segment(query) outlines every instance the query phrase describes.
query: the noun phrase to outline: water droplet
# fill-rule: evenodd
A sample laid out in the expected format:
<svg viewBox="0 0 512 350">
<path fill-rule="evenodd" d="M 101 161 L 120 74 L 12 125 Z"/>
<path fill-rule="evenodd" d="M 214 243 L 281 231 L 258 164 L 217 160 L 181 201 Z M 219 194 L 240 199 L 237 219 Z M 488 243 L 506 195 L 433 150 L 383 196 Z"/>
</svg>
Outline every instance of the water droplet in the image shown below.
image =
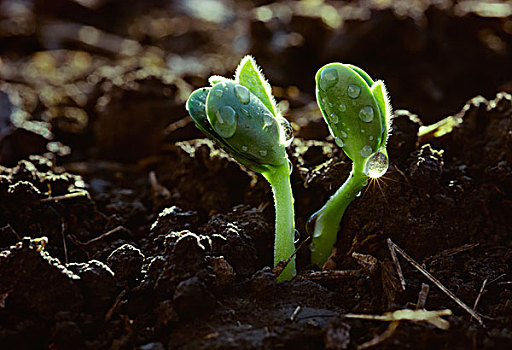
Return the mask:
<svg viewBox="0 0 512 350">
<path fill-rule="evenodd" d="M 247 109 L 245 108 L 241 108 L 240 110 L 243 115 L 250 118 L 251 117 Z"/>
<path fill-rule="evenodd" d="M 367 157 L 371 155 L 373 151 L 371 146 L 367 145 L 366 145 L 361 149 L 360 154 L 363 157 Z"/>
<path fill-rule="evenodd" d="M 360 110 L 359 115 L 360 119 L 364 122 L 368 123 L 372 121 L 374 117 L 374 111 L 373 107 L 369 106 L 365 106 Z"/>
<path fill-rule="evenodd" d="M 248 150 L 248 147 L 244 145 L 242 147 L 242 151 L 245 152 Z"/>
<path fill-rule="evenodd" d="M 271 115 L 267 114 L 264 114 L 263 117 L 263 123 L 264 121 L 263 129 L 268 128 L 274 125 L 274 119 Z"/>
<path fill-rule="evenodd" d="M 344 141 L 339 137 L 335 137 L 335 142 L 337 146 L 342 147 L 344 146 Z"/>
<path fill-rule="evenodd" d="M 299 231 L 295 229 L 294 239 L 294 243 L 298 243 L 300 239 L 300 235 Z"/>
<path fill-rule="evenodd" d="M 349 131 L 352 130 L 348 127 L 347 126 L 347 131 L 351 132 Z"/>
<path fill-rule="evenodd" d="M 346 138 L 348 137 L 347 133 L 342 130 L 340 130 L 341 137 Z"/>
<path fill-rule="evenodd" d="M 233 136 L 236 131 L 237 127 L 237 116 L 235 111 L 232 107 L 228 106 L 223 106 L 216 112 L 216 116 L 213 127 L 215 131 L 223 138 L 229 138 Z"/>
<path fill-rule="evenodd" d="M 223 91 L 222 89 L 215 89 L 214 94 L 216 97 L 220 98 L 222 97 L 224 92 Z"/>
<path fill-rule="evenodd" d="M 267 151 L 265 150 L 260 150 L 259 153 L 262 157 L 265 157 L 267 155 Z"/>
<path fill-rule="evenodd" d="M 388 162 L 388 158 L 385 152 L 380 152 L 380 151 L 371 156 L 366 165 L 365 174 L 372 178 L 378 178 L 385 174 L 388 168 L 389 163 Z"/>
<path fill-rule="evenodd" d="M 374 137 L 373 136 L 369 136 L 369 140 L 372 141 L 373 141 Z"/>
<path fill-rule="evenodd" d="M 279 117 L 277 120 L 279 124 L 280 128 L 280 140 L 282 144 L 286 147 L 290 145 L 294 138 L 294 132 L 292 127 L 290 123 L 285 118 Z"/>
<path fill-rule="evenodd" d="M 337 124 L 339 123 L 339 119 L 336 113 L 334 113 L 334 112 L 330 114 L 330 119 L 332 123 Z"/>
<path fill-rule="evenodd" d="M 234 89 L 235 93 L 236 96 L 239 101 L 244 104 L 248 104 L 250 101 L 250 93 L 248 89 L 244 86 L 240 85 L 236 85 Z"/>
<path fill-rule="evenodd" d="M 365 133 L 365 130 L 364 129 L 360 129 L 361 134 L 362 133 Z"/>
<path fill-rule="evenodd" d="M 357 85 L 353 84 L 349 84 L 347 91 L 348 96 L 355 99 L 359 97 L 361 90 L 361 88 Z"/>
<path fill-rule="evenodd" d="M 319 81 L 320 88 L 324 90 L 325 90 L 335 85 L 338 81 L 338 73 L 335 68 L 327 68 L 323 70 L 322 70 Z"/>
<path fill-rule="evenodd" d="M 311 236 L 313 236 L 315 232 L 315 230 L 316 222 L 321 213 L 320 209 L 319 211 L 318 211 L 312 215 L 311 215 L 306 224 L 306 233 Z"/>
<path fill-rule="evenodd" d="M 340 102 L 339 106 L 338 106 L 340 111 L 343 112 L 347 111 L 346 110 L 346 104 L 344 102 Z"/>
</svg>

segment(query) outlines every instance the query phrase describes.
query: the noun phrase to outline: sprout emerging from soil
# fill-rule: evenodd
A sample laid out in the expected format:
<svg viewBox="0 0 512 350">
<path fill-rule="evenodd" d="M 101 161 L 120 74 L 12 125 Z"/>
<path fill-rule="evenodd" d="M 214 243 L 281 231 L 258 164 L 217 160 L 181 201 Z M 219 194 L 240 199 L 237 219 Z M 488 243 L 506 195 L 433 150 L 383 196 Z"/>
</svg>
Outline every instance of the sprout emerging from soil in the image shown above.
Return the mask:
<svg viewBox="0 0 512 350">
<path fill-rule="evenodd" d="M 385 174 L 388 167 L 388 159 L 386 147 L 391 116 L 391 108 L 384 83 L 380 81 L 374 82 L 367 73 L 357 67 L 351 65 L 338 63 L 331 63 L 321 68 L 316 74 L 316 95 L 318 104 L 336 144 L 343 149 L 346 154 L 353 162 L 352 172 L 346 181 L 318 212 L 312 215 L 308 223 L 309 228 L 313 226 L 311 252 L 312 263 L 323 266 L 331 254 L 337 238 L 337 234 L 343 214 L 349 204 L 360 192 L 367 183 L 369 178 L 377 178 Z"/>
<path fill-rule="evenodd" d="M 291 166 L 285 149 L 293 140 L 293 131 L 288 121 L 280 115 L 271 92 L 271 88 L 252 57 L 246 56 L 240 63 L 236 71 L 234 80 L 212 75 L 209 80 L 211 86 L 196 90 L 189 97 L 186 107 L 197 127 L 232 157 L 246 167 L 263 175 L 271 185 L 274 196 L 276 214 L 274 260 L 275 265 L 291 257 L 295 250 L 294 243 L 295 233 L 293 199 L 290 182 Z M 278 280 L 290 280 L 295 274 L 295 262 L 293 258 L 280 275 Z"/>
</svg>

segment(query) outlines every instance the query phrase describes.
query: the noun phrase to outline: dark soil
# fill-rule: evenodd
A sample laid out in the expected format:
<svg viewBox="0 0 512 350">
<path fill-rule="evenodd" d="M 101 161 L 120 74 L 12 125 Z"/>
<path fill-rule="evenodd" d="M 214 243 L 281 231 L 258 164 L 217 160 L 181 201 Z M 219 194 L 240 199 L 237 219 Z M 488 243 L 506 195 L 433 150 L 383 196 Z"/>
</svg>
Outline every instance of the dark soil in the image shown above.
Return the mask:
<svg viewBox="0 0 512 350">
<path fill-rule="evenodd" d="M 401 321 L 395 332 L 372 347 L 390 349 L 512 349 L 512 95 L 512 3 L 480 1 L 312 2 L 224 1 L 4 0 L 0 2 L 0 348 L 5 349 L 355 349 L 385 333 L 390 323 L 349 318 L 346 313 L 379 315 L 402 309 L 452 310 L 447 331 L 424 322 Z M 391 166 L 384 178 L 371 182 L 345 212 L 331 272 L 322 272 L 309 264 L 308 242 L 297 253 L 298 277 L 278 284 L 272 271 L 274 209 L 269 186 L 262 177 L 240 167 L 195 129 L 183 106 L 192 89 L 205 85 L 209 74 L 231 75 L 239 60 L 247 53 L 254 55 L 268 77 L 284 115 L 294 123 L 296 137 L 288 151 L 294 166 L 292 181 L 300 243 L 307 239 L 305 222 L 346 179 L 352 164 L 330 138 L 314 101 L 313 75 L 320 66 L 333 60 L 356 64 L 387 83 L 396 112 L 388 148 Z M 389 238 L 481 316 L 482 325 L 399 255 L 407 287 L 403 291 L 387 245 Z M 417 297 L 426 283 L 430 289 L 420 302 Z"/>
</svg>

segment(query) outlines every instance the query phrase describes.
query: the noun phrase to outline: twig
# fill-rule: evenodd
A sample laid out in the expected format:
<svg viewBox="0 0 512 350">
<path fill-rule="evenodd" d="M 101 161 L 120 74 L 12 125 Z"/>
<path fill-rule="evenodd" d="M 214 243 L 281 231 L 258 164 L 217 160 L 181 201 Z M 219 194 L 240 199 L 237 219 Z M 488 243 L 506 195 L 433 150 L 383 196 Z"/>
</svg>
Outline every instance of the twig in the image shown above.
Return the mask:
<svg viewBox="0 0 512 350">
<path fill-rule="evenodd" d="M 473 309 L 476 310 L 476 308 L 482 295 L 484 291 L 484 289 L 487 283 L 488 279 L 485 279 L 483 282 L 478 295 L 474 302 Z"/>
<path fill-rule="evenodd" d="M 113 316 L 114 312 L 116 312 L 120 305 L 123 297 L 125 296 L 127 292 L 126 290 L 122 290 L 118 296 L 117 295 L 116 299 L 111 307 L 107 312 L 105 316 L 105 322 L 108 322 L 111 318 Z"/>
<path fill-rule="evenodd" d="M 398 321 L 394 321 L 389 324 L 389 325 L 387 329 L 381 334 L 376 336 L 372 339 L 358 346 L 357 347 L 358 350 L 361 350 L 369 348 L 379 344 L 391 337 L 395 332 L 400 322 Z"/>
<path fill-rule="evenodd" d="M 397 271 L 403 291 L 405 291 L 406 287 L 406 283 L 401 266 L 398 260 L 395 249 L 394 250 L 394 245 L 391 240 L 391 239 L 388 238 L 387 242 L 391 255 L 393 261 L 396 267 Z"/>
<path fill-rule="evenodd" d="M 500 275 L 494 279 L 487 283 L 489 284 L 487 284 L 488 286 L 494 283 L 500 279 L 506 276 L 506 274 L 504 273 Z"/>
<path fill-rule="evenodd" d="M 395 244 L 388 238 L 388 244 L 390 244 L 407 260 L 426 277 L 430 280 L 454 301 L 465 310 L 478 321 L 480 325 L 484 325 L 483 324 L 482 318 L 472 309 L 468 306 L 461 300 L 452 292 L 448 289 L 438 280 L 420 265 L 399 247 Z"/>
<path fill-rule="evenodd" d="M 296 321 L 295 320 L 301 309 L 301 306 L 297 306 L 290 317 L 291 322 L 292 321 Z"/>
<path fill-rule="evenodd" d="M 416 304 L 416 310 L 424 309 L 426 304 L 427 296 L 428 298 L 429 290 L 430 288 L 428 284 L 424 283 L 422 283 L 422 287 L 418 295 L 418 300 Z"/>
<path fill-rule="evenodd" d="M 281 274 L 292 259 L 297 253 L 305 244 L 307 242 L 308 242 L 311 237 L 312 236 L 308 236 L 299 246 L 287 260 L 281 261 L 274 267 L 273 271 L 276 278 Z"/>
<path fill-rule="evenodd" d="M 300 276 L 308 280 L 337 280 L 351 278 L 356 278 L 361 276 L 361 270 L 327 270 L 323 271 L 316 271 Z"/>
<path fill-rule="evenodd" d="M 68 264 L 68 257 L 67 246 L 65 236 L 66 225 L 64 221 L 65 220 L 61 220 L 61 234 L 63 243 L 63 247 L 65 256 L 65 263 Z"/>
<path fill-rule="evenodd" d="M 466 244 L 459 247 L 448 249 L 429 257 L 424 260 L 423 264 L 429 263 L 432 264 L 436 263 L 439 259 L 456 255 L 457 254 L 470 250 L 479 246 L 479 243 L 475 243 L 471 244 Z"/>
<path fill-rule="evenodd" d="M 82 246 L 86 246 L 98 241 L 111 235 L 118 232 L 123 230 L 125 228 L 122 226 L 117 226 L 117 227 L 99 236 L 89 240 L 85 242 L 81 242 L 77 240 L 76 239 L 74 243 L 75 243 Z"/>
<path fill-rule="evenodd" d="M 74 198 L 85 197 L 89 198 L 89 195 L 87 191 L 82 191 L 78 192 L 75 192 L 59 196 L 44 198 L 39 201 L 44 202 L 54 201 L 57 202 L 63 200 L 71 199 Z"/>
<path fill-rule="evenodd" d="M 5 226 L 0 228 L 0 233 L 4 234 L 4 231 L 10 230 L 13 235 L 19 240 L 17 241 L 22 241 L 23 239 L 24 238 L 20 237 L 18 233 L 14 230 L 10 224 L 8 224 Z"/>
</svg>

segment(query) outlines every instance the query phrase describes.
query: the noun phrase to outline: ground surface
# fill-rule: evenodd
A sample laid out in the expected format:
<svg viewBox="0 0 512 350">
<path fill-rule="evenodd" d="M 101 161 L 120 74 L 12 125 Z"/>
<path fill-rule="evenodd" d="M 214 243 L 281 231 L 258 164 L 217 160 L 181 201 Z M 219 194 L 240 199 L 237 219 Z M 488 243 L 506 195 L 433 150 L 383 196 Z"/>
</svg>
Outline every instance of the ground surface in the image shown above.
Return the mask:
<svg viewBox="0 0 512 350">
<path fill-rule="evenodd" d="M 512 8 L 510 2 L 451 1 L 358 1 L 346 2 L 186 1 L 30 1 L 2 0 L 0 4 L 0 339 L 1 349 L 323 349 L 383 348 L 388 349 L 509 349 L 512 345 L 512 99 Z M 333 60 L 354 63 L 387 82 L 396 112 L 388 148 L 391 165 L 383 180 L 370 183 L 349 207 L 343 220 L 333 274 L 310 265 L 307 245 L 297 252 L 298 278 L 278 285 L 271 270 L 274 217 L 271 193 L 264 179 L 243 169 L 199 134 L 188 117 L 183 104 L 191 90 L 204 85 L 209 74 L 231 75 L 236 64 L 247 52 L 254 55 L 269 79 L 284 115 L 294 123 L 296 137 L 288 151 L 294 166 L 292 178 L 300 243 L 307 239 L 305 222 L 345 180 L 352 164 L 332 142 L 314 101 L 313 75 L 320 66 Z M 378 314 L 417 307 L 429 310 L 452 309 L 447 331 L 428 323 L 401 321 L 392 333 L 388 322 L 348 318 L 346 314 Z M 386 240 L 390 239 L 478 314 L 473 318 L 398 253 L 406 284 L 403 290 Z"/>
</svg>

